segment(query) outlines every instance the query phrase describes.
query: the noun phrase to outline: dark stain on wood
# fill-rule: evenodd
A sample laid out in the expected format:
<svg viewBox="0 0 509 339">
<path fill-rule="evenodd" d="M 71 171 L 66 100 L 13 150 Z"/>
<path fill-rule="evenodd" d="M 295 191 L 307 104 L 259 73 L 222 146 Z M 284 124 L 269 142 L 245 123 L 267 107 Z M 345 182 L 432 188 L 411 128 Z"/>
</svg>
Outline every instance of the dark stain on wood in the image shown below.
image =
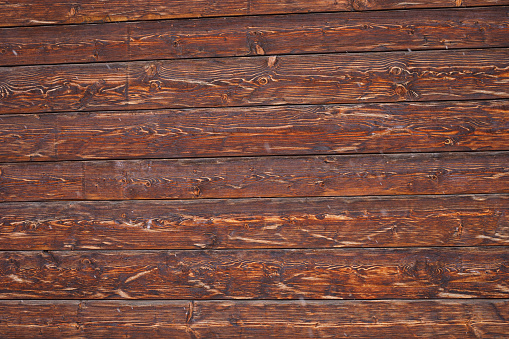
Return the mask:
<svg viewBox="0 0 509 339">
<path fill-rule="evenodd" d="M 303 250 L 280 250 L 162 251 L 118 251 L 86 252 L 76 251 L 15 252 L 5 251 L 0 253 L 0 299 L 50 298 L 55 299 L 109 299 L 113 298 L 156 299 L 300 299 L 341 299 L 470 298 L 507 298 L 509 294 L 508 251 L 504 248 L 484 247 L 480 248 L 447 248 L 365 249 Z"/>
<path fill-rule="evenodd" d="M 171 160 L 142 160 L 4 164 L 0 166 L 0 201 L 12 201 L 79 200 L 167 199 L 227 198 L 329 196 L 436 194 L 489 193 L 509 193 L 509 152 L 448 153 L 397 154 L 391 155 L 279 157 L 227 158 Z"/>
<path fill-rule="evenodd" d="M 507 6 L 486 8 L 416 11 L 402 11 L 314 14 L 185 20 L 149 21 L 100 25 L 46 26 L 21 28 L 5 28 L 0 30 L 0 65 L 44 64 L 82 62 L 219 57 L 256 55 L 377 51 L 443 49 L 499 47 L 508 47 L 507 31 L 509 23 Z"/>
<path fill-rule="evenodd" d="M 509 97 L 507 67 L 508 49 L 490 49 L 486 50 L 469 50 L 378 53 L 362 54 L 339 54 L 210 59 L 157 61 L 125 63 L 70 65 L 0 68 L 0 110 L 4 113 L 30 113 L 74 110 L 139 109 L 297 104 L 317 104 L 444 100 L 501 99 Z"/>
<path fill-rule="evenodd" d="M 508 0 L 348 0 L 102 1 L 94 0 L 2 2 L 0 13 L 0 338 L 101 337 L 193 338 L 231 337 L 260 338 L 352 337 L 503 338 L 509 331 L 509 243 L 508 27 Z"/>
<path fill-rule="evenodd" d="M 469 196 L 413 196 L 403 197 L 254 199 L 181 201 L 156 201 L 9 203 L 0 204 L 0 247 L 4 250 L 15 250 L 21 248 L 32 250 L 169 249 L 238 249 L 261 248 L 301 248 L 304 244 L 311 248 L 429 246 L 470 246 L 509 245 L 509 195 L 473 195 Z"/>
<path fill-rule="evenodd" d="M 509 107 L 506 100 L 490 101 L 342 105 L 324 106 L 302 106 L 231 108 L 115 112 L 5 115 L 0 117 L 0 158 L 4 161 L 46 161 L 104 159 L 168 158 L 264 155 L 374 153 L 509 150 L 509 122 L 507 118 Z"/>
<path fill-rule="evenodd" d="M 0 324 L 0 331 L 10 338 L 82 337 L 99 338 L 107 336 L 133 336 L 195 338 L 225 337 L 304 338 L 329 337 L 391 337 L 406 337 L 435 338 L 441 336 L 468 338 L 489 337 L 503 337 L 509 328 L 506 320 L 509 316 L 509 306 L 507 300 L 484 300 L 374 301 L 320 301 L 303 299 L 296 301 L 186 301 L 26 301 L 1 301 L 0 308 L 5 322 Z M 193 305 L 193 320 L 190 324 L 186 321 L 190 303 Z"/>
<path fill-rule="evenodd" d="M 310 2 L 306 0 L 287 1 L 271 0 L 226 0 L 220 1 L 196 0 L 192 1 L 172 0 L 153 0 L 148 3 L 142 0 L 132 0 L 128 2 L 117 0 L 105 2 L 98 0 L 77 0 L 72 3 L 60 0 L 52 2 L 50 7 L 45 0 L 21 0 L 14 3 L 5 2 L 0 11 L 0 26 L 13 26 L 82 23 L 169 19 L 180 18 L 194 18 L 214 16 L 226 16 L 297 13 L 341 11 L 358 11 L 392 9 L 483 6 L 502 5 L 509 5 L 508 0 L 415 0 L 411 2 L 404 2 L 397 0 L 373 0 L 369 1 L 355 0 L 319 0 Z"/>
</svg>

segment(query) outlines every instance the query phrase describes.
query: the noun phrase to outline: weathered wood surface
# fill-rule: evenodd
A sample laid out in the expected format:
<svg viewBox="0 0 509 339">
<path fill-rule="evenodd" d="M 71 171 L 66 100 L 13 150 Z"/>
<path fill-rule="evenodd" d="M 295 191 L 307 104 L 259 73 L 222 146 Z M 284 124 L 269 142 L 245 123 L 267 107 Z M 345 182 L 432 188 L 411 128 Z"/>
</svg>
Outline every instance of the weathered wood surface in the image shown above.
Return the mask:
<svg viewBox="0 0 509 339">
<path fill-rule="evenodd" d="M 64 110 L 97 109 L 106 107 L 113 108 L 121 108 L 127 105 L 127 65 L 123 62 L 113 64 L 58 65 L 49 67 L 37 66 L 6 68 L 0 68 L 0 113 L 17 112 L 25 113 L 30 112 Z"/>
<path fill-rule="evenodd" d="M 509 27 L 508 7 L 488 7 L 467 9 L 337 13 L 272 16 L 160 21 L 148 21 L 91 25 L 67 25 L 0 29 L 0 65 L 18 65 L 141 60 L 238 56 L 255 55 L 379 51 L 499 47 L 508 47 L 507 31 Z"/>
<path fill-rule="evenodd" d="M 216 249 L 374 247 L 449 246 L 509 245 L 509 195 L 474 195 L 470 196 L 419 196 L 397 197 L 274 199 L 254 199 L 182 201 L 158 201 L 11 203 L 0 204 L 0 250 L 57 250 L 154 249 Z"/>
<path fill-rule="evenodd" d="M 57 111 L 123 109 L 140 109 L 298 104 L 320 104 L 409 101 L 496 99 L 509 98 L 509 49 L 494 49 L 485 50 L 467 50 L 371 53 L 252 57 L 97 64 L 5 67 L 0 69 L 0 113 L 29 113 Z"/>
<path fill-rule="evenodd" d="M 207 338 L 239 337 L 246 338 L 341 338 L 354 337 L 358 338 L 403 337 L 432 338 L 442 337 L 461 338 L 503 338 L 508 332 L 509 303 L 506 299 L 498 300 L 437 300 L 417 301 L 399 300 L 377 301 L 314 301 L 309 300 L 289 301 L 85 301 L 0 301 L 0 332 L 11 338 L 42 338 L 66 336 L 80 338 L 128 337 Z"/>
<path fill-rule="evenodd" d="M 2 0 L 0 4 L 0 27 L 32 25 L 64 24 L 73 23 L 110 22 L 141 20 L 149 20 L 222 16 L 299 13 L 318 12 L 378 10 L 391 9 L 423 8 L 508 5 L 509 1 L 505 0 L 415 0 L 411 2 L 395 0 L 322 0 L 315 1 L 303 0 L 290 1 L 268 0 L 225 0 L 219 1 L 197 0 L 191 1 L 173 0 L 169 1 L 159 0 L 153 0 L 149 2 L 141 0 L 133 0 L 127 1 L 117 0 L 105 2 L 98 0 L 53 1 L 50 6 L 46 0 L 22 0 L 18 1 Z"/>
<path fill-rule="evenodd" d="M 145 160 L 17 163 L 0 165 L 0 201 L 86 200 L 237 198 L 264 197 L 346 196 L 373 195 L 509 193 L 509 152 L 453 152 L 448 153 L 395 154 L 389 155 L 369 155 L 227 158 L 169 160 Z"/>
<path fill-rule="evenodd" d="M 446 298 L 507 298 L 509 294 L 509 251 L 503 247 L 461 248 L 442 247 L 438 248 L 302 250 L 250 250 L 160 251 L 69 251 L 42 252 L 0 251 L 0 299 L 100 299 L 123 298 L 146 299 L 378 299 L 395 298 L 399 299 Z"/>
<path fill-rule="evenodd" d="M 466 151 L 509 150 L 509 100 L 425 103 L 363 104 L 356 105 L 259 107 L 115 112 L 5 115 L 0 116 L 0 162 L 101 159 L 172 158 L 196 157 L 327 154 Z"/>
<path fill-rule="evenodd" d="M 346 337 L 503 338 L 509 333 L 509 42 L 509 0 L 291 0 L 227 0 L 223 1 L 139 0 L 16 1 L 0 0 L 0 338 L 41 337 L 102 338 L 106 337 L 189 338 L 236 337 L 257 338 Z"/>
</svg>

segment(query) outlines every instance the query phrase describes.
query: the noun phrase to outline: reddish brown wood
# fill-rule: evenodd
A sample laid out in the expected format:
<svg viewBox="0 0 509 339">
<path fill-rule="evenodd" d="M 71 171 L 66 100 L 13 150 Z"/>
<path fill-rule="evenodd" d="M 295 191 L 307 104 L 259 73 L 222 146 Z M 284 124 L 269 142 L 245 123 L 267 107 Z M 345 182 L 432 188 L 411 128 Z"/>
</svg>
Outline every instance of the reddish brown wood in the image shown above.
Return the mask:
<svg viewBox="0 0 509 339">
<path fill-rule="evenodd" d="M 350 337 L 375 338 L 384 337 L 410 337 L 427 338 L 446 337 L 479 338 L 503 337 L 508 330 L 509 302 L 505 300 L 450 300 L 404 301 L 399 300 L 379 301 L 311 301 L 307 300 L 293 301 L 143 301 L 0 301 L 3 322 L 0 322 L 0 332 L 11 338 L 43 338 L 61 336 L 72 336 L 92 338 L 101 338 L 115 336 L 144 336 L 152 338 L 208 338 L 212 337 L 275 338 L 309 338 Z"/>
<path fill-rule="evenodd" d="M 0 165 L 0 201 L 82 200 L 167 199 L 278 197 L 433 194 L 490 193 L 509 193 L 508 152 L 459 153 L 450 153 L 347 156 L 269 157 L 255 158 L 230 158 L 183 160 L 145 160 L 6 164 Z"/>
<path fill-rule="evenodd" d="M 152 251 L 71 251 L 40 252 L 6 251 L 0 252 L 0 299 L 104 299 L 108 298 L 161 299 L 320 299 L 453 298 L 507 298 L 509 294 L 509 253 L 506 248 L 485 247 L 479 248 L 373 249 L 291 250 Z"/>
<path fill-rule="evenodd" d="M 0 162 L 97 159 L 172 158 L 262 155 L 370 153 L 509 150 L 509 106 L 507 100 L 493 101 L 341 105 L 327 106 L 300 106 L 172 110 L 117 112 L 4 115 L 0 117 Z"/>
<path fill-rule="evenodd" d="M 293 0 L 197 1 L 165 0 L 130 0 L 22 1 L 0 0 L 0 105 L 0 300 L 0 338 L 42 337 L 101 338 L 109 337 L 184 338 L 242 337 L 249 338 L 353 337 L 502 338 L 509 332 L 509 154 L 508 113 L 509 53 L 507 0 Z"/>
<path fill-rule="evenodd" d="M 139 20 L 148 20 L 218 16 L 255 15 L 264 14 L 295 13 L 392 9 L 478 6 L 509 5 L 508 0 L 415 0 L 411 2 L 403 2 L 399 0 L 317 0 L 313 1 L 301 0 L 291 1 L 265 0 L 226 0 L 218 1 L 196 0 L 192 1 L 174 0 L 153 0 L 149 2 L 140 0 L 132 0 L 128 1 L 114 0 L 106 2 L 98 0 L 76 0 L 71 3 L 67 1 L 60 0 L 52 1 L 50 6 L 46 0 L 20 0 L 16 1 L 2 0 L 0 8 L 0 26 L 44 25 L 49 24 L 82 23 Z"/>
<path fill-rule="evenodd" d="M 4 68 L 0 68 L 0 113 L 17 112 L 21 113 L 51 111 L 67 111 L 89 109 L 100 109 L 100 107 L 106 107 L 118 109 L 126 106 L 128 97 L 127 88 L 127 65 L 122 63 L 109 64 L 62 65 Z"/>
<path fill-rule="evenodd" d="M 470 50 L 349 54 L 312 55 L 161 61 L 123 63 L 0 68 L 0 113 L 22 113 L 56 111 L 115 109 L 142 109 L 192 107 L 240 106 L 278 104 L 314 104 L 437 100 L 500 99 L 509 97 L 507 67 L 509 49 L 492 49 L 488 50 Z"/>
<path fill-rule="evenodd" d="M 334 13 L 251 17 L 198 19 L 192 20 L 148 21 L 97 25 L 79 25 L 51 26 L 0 29 L 0 65 L 18 65 L 105 61 L 116 61 L 210 57 L 225 57 L 251 55 L 377 51 L 499 47 L 508 47 L 507 31 L 509 22 L 507 6 L 469 9 L 365 12 L 361 13 Z"/>
<path fill-rule="evenodd" d="M 108 61 L 121 61 L 128 60 L 127 29 L 125 23 L 119 24 L 114 23 L 110 24 L 44 26 L 38 27 L 21 27 L 0 29 L 0 65 L 59 64 L 57 63 Z"/>
<path fill-rule="evenodd" d="M 0 250 L 42 250 L 85 249 L 94 250 L 117 249 L 192 249 L 307 248 L 362 247 L 455 246 L 509 245 L 509 195 L 475 195 L 471 196 L 419 196 L 397 197 L 274 199 L 258 199 L 173 201 L 10 203 L 0 204 Z"/>
<path fill-rule="evenodd" d="M 499 99 L 509 97 L 508 72 L 509 49 L 492 49 L 488 50 L 465 50 L 443 51 L 308 55 L 164 61 L 138 62 L 129 65 L 129 108 L 202 107 L 266 105 L 273 104 L 318 104 L 375 102 L 486 99 Z"/>
</svg>

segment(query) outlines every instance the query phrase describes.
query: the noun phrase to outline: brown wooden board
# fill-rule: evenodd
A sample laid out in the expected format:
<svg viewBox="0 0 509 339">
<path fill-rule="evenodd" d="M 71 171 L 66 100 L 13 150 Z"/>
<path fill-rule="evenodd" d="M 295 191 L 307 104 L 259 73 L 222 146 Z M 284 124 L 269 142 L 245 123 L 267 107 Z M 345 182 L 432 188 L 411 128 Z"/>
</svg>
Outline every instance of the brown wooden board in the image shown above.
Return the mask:
<svg viewBox="0 0 509 339">
<path fill-rule="evenodd" d="M 0 165 L 0 201 L 82 200 L 167 199 L 224 198 L 332 196 L 383 195 L 489 193 L 509 193 L 509 152 L 453 152 L 411 154 L 285 157 L 225 158 L 170 160 L 147 160 L 17 163 Z"/>
<path fill-rule="evenodd" d="M 282 56 L 261 56 L 255 57 L 158 61 L 102 64 L 6 67 L 0 69 L 0 113 L 30 113 L 58 111 L 121 109 L 139 109 L 299 104 L 315 104 L 446 100 L 500 99 L 509 97 L 508 72 L 509 49 L 368 53 Z"/>
<path fill-rule="evenodd" d="M 259 107 L 115 112 L 5 115 L 0 116 L 0 162 L 105 159 L 166 158 L 236 156 L 375 153 L 509 150 L 509 100 L 423 103 L 363 104 L 351 105 Z"/>
<path fill-rule="evenodd" d="M 7 68 L 0 68 L 0 113 L 17 112 L 25 113 L 30 112 L 94 109 L 102 107 L 117 109 L 127 106 L 127 66 L 123 63 L 110 64 L 59 65 L 49 66 L 34 66 Z"/>
<path fill-rule="evenodd" d="M 192 338 L 350 338 L 505 338 L 509 332 L 509 42 L 509 0 L 224 0 L 220 1 L 136 0 L 0 1 L 0 338 Z"/>
<path fill-rule="evenodd" d="M 106 2 L 98 0 L 76 0 L 72 2 L 56 0 L 49 3 L 44 0 L 21 0 L 17 1 L 3 0 L 0 4 L 0 26 L 14 26 L 101 22 L 140 20 L 150 20 L 180 18 L 190 18 L 216 16 L 226 16 L 317 12 L 378 10 L 391 9 L 451 7 L 509 5 L 508 0 L 415 0 L 411 2 L 403 2 L 396 0 L 321 0 L 314 1 L 302 0 L 289 1 L 269 0 L 225 0 L 219 1 L 197 0 L 192 1 L 174 0 L 153 0 L 149 1 L 139 0 L 132 0 L 128 1 L 116 0 Z"/>
<path fill-rule="evenodd" d="M 414 196 L 400 197 L 248 199 L 223 200 L 219 199 L 192 201 L 158 201 L 11 203 L 0 204 L 0 250 L 23 250 L 180 249 L 319 248 L 352 247 L 466 246 L 491 245 L 509 245 L 509 195 L 474 195 L 470 196 Z"/>
<path fill-rule="evenodd" d="M 140 62 L 129 64 L 129 107 L 138 108 L 244 106 L 278 104 L 316 104 L 439 100 L 496 99 L 509 97 L 509 49 L 492 49 L 488 50 L 468 50 L 339 54 L 256 57 Z"/>
<path fill-rule="evenodd" d="M 125 24 L 111 23 L 113 24 L 81 25 L 71 25 L 5 28 L 0 29 L 0 65 L 56 64 L 74 62 L 78 63 L 114 60 L 121 61 L 128 60 L 127 30 Z"/>
<path fill-rule="evenodd" d="M 348 13 L 332 13 L 250 17 L 157 21 L 87 25 L 48 26 L 0 29 L 0 65 L 18 65 L 91 62 L 100 61 L 130 61 L 135 60 L 222 57 L 253 55 L 378 51 L 499 47 L 508 47 L 507 31 L 509 27 L 508 7 L 489 7 L 483 8 L 441 10 L 395 11 Z"/>
<path fill-rule="evenodd" d="M 298 301 L 110 301 L 0 301 L 0 332 L 10 338 L 42 338 L 68 336 L 73 337 L 101 338 L 116 336 L 163 338 L 213 338 L 217 337 L 268 338 L 340 338 L 354 337 L 358 338 L 403 337 L 432 338 L 440 337 L 463 338 L 502 338 L 509 330 L 509 304 L 507 300 L 432 300 L 420 301 L 398 300 L 376 301 L 319 301 L 302 299 Z"/>
<path fill-rule="evenodd" d="M 109 299 L 113 298 L 156 299 L 366 299 L 409 298 L 507 298 L 509 294 L 509 251 L 503 247 L 461 248 L 441 248 L 298 250 L 273 250 L 125 251 L 56 251 L 42 252 L 0 251 L 0 299 Z"/>
</svg>

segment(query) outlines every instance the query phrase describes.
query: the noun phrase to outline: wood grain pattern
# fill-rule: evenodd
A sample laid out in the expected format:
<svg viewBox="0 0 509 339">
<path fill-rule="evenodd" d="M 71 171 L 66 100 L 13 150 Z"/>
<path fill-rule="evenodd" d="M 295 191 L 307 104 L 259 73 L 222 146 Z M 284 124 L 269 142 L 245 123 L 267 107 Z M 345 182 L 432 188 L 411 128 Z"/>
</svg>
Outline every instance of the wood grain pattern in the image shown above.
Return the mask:
<svg viewBox="0 0 509 339">
<path fill-rule="evenodd" d="M 396 0 L 321 0 L 313 1 L 301 0 L 289 1 L 267 0 L 226 0 L 218 1 L 196 0 L 192 1 L 174 0 L 169 1 L 161 0 L 151 0 L 150 2 L 139 0 L 122 1 L 116 0 L 106 2 L 98 0 L 76 0 L 71 3 L 61 0 L 53 1 L 49 7 L 46 0 L 20 0 L 16 1 L 2 0 L 0 4 L 0 26 L 13 26 L 36 25 L 122 21 L 204 17 L 292 13 L 343 11 L 354 11 L 392 9 L 422 8 L 505 5 L 509 4 L 508 0 L 415 0 L 411 2 Z"/>
<path fill-rule="evenodd" d="M 66 111 L 89 109 L 98 109 L 105 107 L 116 109 L 124 107 L 127 103 L 127 65 L 122 63 L 110 64 L 59 65 L 51 66 L 35 66 L 8 68 L 0 68 L 0 113 L 17 112 L 21 113 L 49 111 Z"/>
<path fill-rule="evenodd" d="M 79 63 L 114 60 L 119 61 L 128 60 L 128 43 L 126 25 L 113 23 L 106 25 L 102 24 L 92 25 L 71 25 L 6 28 L 0 29 L 0 65 L 25 65 L 40 64 Z"/>
<path fill-rule="evenodd" d="M 323 338 L 505 338 L 509 331 L 509 0 L 196 0 L 64 0 L 0 0 L 0 338 Z"/>
<path fill-rule="evenodd" d="M 190 159 L 182 160 L 143 160 L 0 164 L 0 201 L 82 200 L 167 199 L 223 198 L 276 197 L 333 196 L 484 193 L 509 193 L 509 152 L 396 154 L 392 155 L 279 157 Z"/>
<path fill-rule="evenodd" d="M 6 251 L 0 252 L 0 299 L 109 299 L 113 298 L 156 299 L 320 299 L 453 298 L 507 298 L 509 294 L 509 253 L 505 248 L 485 247 L 479 248 L 371 249 L 298 250 L 184 251 L 71 251 L 40 252 Z"/>
<path fill-rule="evenodd" d="M 102 159 L 169 158 L 235 156 L 373 153 L 509 150 L 509 100 L 491 101 L 341 105 L 325 106 L 283 106 L 243 108 L 225 108 L 116 112 L 6 115 L 0 116 L 0 162 Z"/>
<path fill-rule="evenodd" d="M 508 71 L 509 49 L 492 49 L 488 50 L 470 50 L 342 54 L 256 57 L 160 61 L 100 64 L 11 67 L 0 68 L 0 112 L 5 113 L 31 113 L 55 111 L 119 109 L 142 109 L 297 104 L 318 104 L 444 100 L 500 99 L 509 97 L 509 80 Z"/>
<path fill-rule="evenodd" d="M 401 337 L 436 338 L 436 337 L 487 338 L 503 337 L 508 332 L 509 302 L 504 300 L 438 300 L 416 301 L 401 300 L 379 301 L 312 301 L 308 300 L 292 301 L 163 301 L 1 301 L 0 332 L 11 338 L 42 338 L 63 336 L 97 338 L 124 336 L 132 337 L 199 338 L 233 337 L 252 338 L 329 338 L 354 337 L 358 338 Z"/>
<path fill-rule="evenodd" d="M 259 55 L 375 51 L 472 48 L 495 47 L 508 47 L 507 31 L 509 27 L 508 6 L 469 9 L 400 11 L 347 13 L 334 13 L 249 17 L 159 21 L 149 21 L 95 25 L 78 25 L 50 26 L 0 29 L 0 65 L 18 65 L 93 62 L 98 61 L 119 61 Z"/>
<path fill-rule="evenodd" d="M 54 250 L 157 249 L 218 249 L 374 247 L 447 246 L 509 245 L 509 195 L 474 195 L 470 196 L 419 196 L 397 197 L 276 199 L 256 199 L 181 201 L 60 202 L 42 203 L 0 203 L 0 250 Z"/>
<path fill-rule="evenodd" d="M 173 107 L 202 107 L 301 104 L 315 104 L 414 101 L 483 99 L 499 99 L 509 97 L 509 49 L 492 49 L 488 50 L 465 50 L 443 51 L 337 54 L 207 59 L 131 63 L 129 69 L 129 108 L 149 109 Z"/>
</svg>

